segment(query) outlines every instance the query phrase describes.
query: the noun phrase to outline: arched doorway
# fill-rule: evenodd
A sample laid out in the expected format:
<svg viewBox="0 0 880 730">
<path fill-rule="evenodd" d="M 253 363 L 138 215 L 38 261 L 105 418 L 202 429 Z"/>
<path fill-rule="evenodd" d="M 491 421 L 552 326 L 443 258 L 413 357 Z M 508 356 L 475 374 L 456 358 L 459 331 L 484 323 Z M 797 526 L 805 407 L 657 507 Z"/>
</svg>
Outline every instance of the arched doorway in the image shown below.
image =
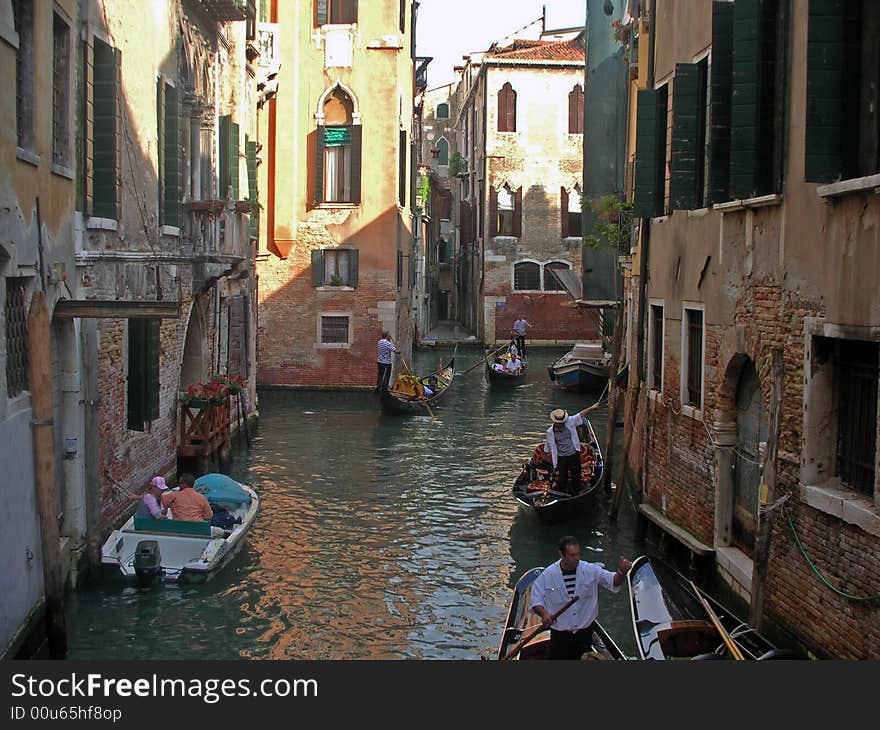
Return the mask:
<svg viewBox="0 0 880 730">
<path fill-rule="evenodd" d="M 205 363 L 203 324 L 203 313 L 198 298 L 193 304 L 188 325 L 182 361 L 180 379 L 180 389 L 185 390 L 188 385 L 199 382 L 205 378 L 207 373 Z"/>
<path fill-rule="evenodd" d="M 735 396 L 737 435 L 733 464 L 734 469 L 731 532 L 731 543 L 751 558 L 754 554 L 754 549 L 761 478 L 761 450 L 767 439 L 768 429 L 758 374 L 754 362 L 747 358 L 741 369 Z"/>
</svg>

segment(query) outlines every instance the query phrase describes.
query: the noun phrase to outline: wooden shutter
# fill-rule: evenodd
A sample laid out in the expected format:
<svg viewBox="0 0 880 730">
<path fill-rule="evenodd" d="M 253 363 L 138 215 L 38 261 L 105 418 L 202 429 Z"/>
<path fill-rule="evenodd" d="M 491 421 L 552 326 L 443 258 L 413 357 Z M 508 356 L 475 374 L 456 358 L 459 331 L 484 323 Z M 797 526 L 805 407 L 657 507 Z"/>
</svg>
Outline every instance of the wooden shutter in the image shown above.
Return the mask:
<svg viewBox="0 0 880 730">
<path fill-rule="evenodd" d="M 642 217 L 654 217 L 662 214 L 664 199 L 666 106 L 663 102 L 666 88 L 657 90 L 647 89 L 637 91 L 637 130 L 635 172 L 635 182 L 633 214 Z"/>
<path fill-rule="evenodd" d="M 702 176 L 702 152 L 698 147 L 702 137 L 700 127 L 703 117 L 700 107 L 702 96 L 700 89 L 702 77 L 698 64 L 676 64 L 673 93 L 673 118 L 670 163 L 670 210 L 682 209 L 687 210 L 699 208 L 702 202 L 699 181 Z"/>
<path fill-rule="evenodd" d="M 858 3 L 850 0 L 811 0 L 809 7 L 807 61 L 805 180 L 812 182 L 829 182 L 854 175 L 854 163 L 858 148 L 858 69 L 860 65 L 858 35 L 861 31 L 861 25 L 858 21 Z"/>
<path fill-rule="evenodd" d="M 145 393 L 146 373 L 144 368 L 146 360 L 146 320 L 140 319 L 129 319 L 127 323 L 128 337 L 128 354 L 127 399 L 127 426 L 129 430 L 143 431 L 146 418 L 145 407 Z"/>
<path fill-rule="evenodd" d="M 583 91 L 578 83 L 569 95 L 569 117 L 568 115 L 569 134 L 583 134 L 583 129 L 584 97 Z"/>
<path fill-rule="evenodd" d="M 237 123 L 230 123 L 229 156 L 228 162 L 229 168 L 229 177 L 232 188 L 232 200 L 237 201 L 239 198 L 239 142 L 240 128 Z"/>
<path fill-rule="evenodd" d="M 164 221 L 167 225 L 180 227 L 181 223 L 180 216 L 180 204 L 182 181 L 182 151 L 180 121 L 180 96 L 178 90 L 169 84 L 165 84 L 164 123 Z"/>
<path fill-rule="evenodd" d="M 315 181 L 314 200 L 316 204 L 322 203 L 324 199 L 323 191 L 324 181 L 324 139 L 325 129 L 324 125 L 317 125 L 315 135 Z M 354 149 L 352 149 L 352 159 L 354 159 Z M 354 189 L 352 186 L 352 195 L 354 195 Z"/>
<path fill-rule="evenodd" d="M 230 183 L 228 160 L 230 152 L 230 139 L 231 119 L 231 115 L 222 115 L 219 119 L 219 173 L 218 177 L 219 191 L 219 198 L 225 200 L 228 194 Z"/>
<path fill-rule="evenodd" d="M 144 413 L 146 422 L 159 419 L 160 369 L 160 355 L 161 347 L 160 334 L 161 320 L 157 318 L 144 320 L 145 341 L 144 356 Z"/>
<path fill-rule="evenodd" d="M 569 203 L 569 194 L 566 188 L 563 186 L 560 190 L 560 208 L 561 230 L 561 237 L 565 238 L 569 236 L 569 215 L 568 211 Z"/>
<path fill-rule="evenodd" d="M 407 151 L 406 146 L 407 138 L 407 134 L 405 130 L 399 130 L 399 162 L 398 181 L 399 185 L 398 196 L 398 201 L 400 206 L 405 206 L 406 202 L 407 162 Z"/>
<path fill-rule="evenodd" d="M 523 214 L 522 193 L 522 186 L 516 190 L 514 198 L 513 234 L 516 237 L 522 237 L 522 218 Z"/>
<path fill-rule="evenodd" d="M 158 169 L 157 180 L 157 190 L 159 213 L 159 221 L 160 225 L 165 223 L 165 109 L 165 85 L 164 81 L 161 77 L 157 79 L 156 91 L 157 107 L 157 165 Z"/>
<path fill-rule="evenodd" d="M 116 50 L 96 39 L 94 44 L 93 95 L 93 216 L 118 219 L 117 182 L 117 131 L 118 127 L 117 112 L 117 69 L 122 55 Z"/>
<path fill-rule="evenodd" d="M 328 23 L 328 0 L 316 0 L 316 25 L 320 26 Z"/>
<path fill-rule="evenodd" d="M 358 286 L 359 272 L 359 249 L 350 249 L 349 254 L 349 278 L 348 285 L 355 288 Z"/>
<path fill-rule="evenodd" d="M 713 1 L 712 32 L 711 103 L 711 133 L 708 196 L 710 204 L 729 200 L 730 152 L 732 85 L 733 39 L 733 3 Z"/>
<path fill-rule="evenodd" d="M 323 250 L 319 249 L 311 251 L 311 264 L 312 286 L 315 287 L 319 287 L 323 285 L 324 279 Z"/>
<path fill-rule="evenodd" d="M 498 205 L 497 200 L 498 196 L 497 191 L 494 186 L 489 185 L 489 226 L 488 233 L 490 238 L 498 235 L 497 216 L 498 218 Z"/>
<path fill-rule="evenodd" d="M 355 204 L 360 204 L 361 200 L 362 172 L 362 127 L 359 125 L 354 125 L 349 128 L 350 133 L 351 155 L 351 167 L 350 186 L 351 202 Z M 320 155 L 323 159 L 323 150 Z"/>
<path fill-rule="evenodd" d="M 246 136 L 245 146 L 246 148 L 246 156 L 248 179 L 248 190 L 250 205 L 250 215 L 248 229 L 249 238 L 257 239 L 259 235 L 259 202 L 257 190 L 256 147 L 256 142 L 248 140 Z"/>
</svg>

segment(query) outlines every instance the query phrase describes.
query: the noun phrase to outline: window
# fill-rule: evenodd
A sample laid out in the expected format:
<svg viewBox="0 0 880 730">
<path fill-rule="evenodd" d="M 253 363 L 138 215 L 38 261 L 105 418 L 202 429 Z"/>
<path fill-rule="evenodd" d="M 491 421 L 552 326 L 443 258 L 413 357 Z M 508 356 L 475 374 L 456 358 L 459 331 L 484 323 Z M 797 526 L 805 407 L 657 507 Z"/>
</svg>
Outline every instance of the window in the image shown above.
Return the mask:
<svg viewBox="0 0 880 730">
<path fill-rule="evenodd" d="M 452 263 L 452 242 L 441 237 L 437 245 L 438 253 L 438 263 L 445 264 Z"/>
<path fill-rule="evenodd" d="M 449 164 L 449 142 L 442 136 L 438 142 L 438 165 L 444 166 Z"/>
<path fill-rule="evenodd" d="M 543 265 L 543 289 L 548 292 L 559 291 L 565 291 L 564 287 L 558 279 L 552 273 L 553 270 L 566 270 L 570 269 L 570 265 L 564 262 L 550 262 Z"/>
<path fill-rule="evenodd" d="M 95 38 L 94 43 L 92 148 L 93 153 L 92 200 L 92 214 L 97 217 L 116 219 L 119 215 L 118 159 L 118 72 L 121 56 L 120 51 Z"/>
<path fill-rule="evenodd" d="M 836 339 L 834 343 L 835 399 L 838 409 L 837 452 L 837 472 L 842 483 L 870 496 L 874 494 L 876 473 L 878 382 L 880 378 L 880 347 L 877 343 L 852 340 Z"/>
<path fill-rule="evenodd" d="M 54 165 L 69 167 L 71 162 L 70 155 L 70 102 L 71 98 L 70 81 L 71 66 L 70 51 L 70 27 L 58 14 L 53 13 L 53 95 L 52 118 L 52 161 Z"/>
<path fill-rule="evenodd" d="M 570 191 L 564 187 L 561 188 L 561 207 L 562 238 L 571 237 L 582 237 L 582 220 L 581 215 L 582 195 L 580 187 L 577 185 Z"/>
<path fill-rule="evenodd" d="M 399 5 L 399 27 L 401 34 L 405 33 L 406 27 L 406 10 L 407 0 L 400 0 Z"/>
<path fill-rule="evenodd" d="M 359 203 L 361 183 L 361 126 L 354 123 L 354 104 L 346 92 L 337 86 L 327 97 L 323 106 L 324 124 L 316 127 L 316 178 L 315 197 L 316 203 Z"/>
<path fill-rule="evenodd" d="M 437 119 L 449 119 L 449 107 L 448 103 L 442 102 L 436 106 L 435 117 Z"/>
<path fill-rule="evenodd" d="M 496 227 L 497 235 L 510 236 L 514 236 L 514 213 L 515 205 L 514 196 L 508 185 L 506 185 L 497 192 L 497 223 Z"/>
<path fill-rule="evenodd" d="M 358 283 L 359 255 L 358 249 L 352 248 L 336 248 L 312 250 L 312 285 L 316 287 L 327 286 L 342 286 L 357 287 Z"/>
<path fill-rule="evenodd" d="M 352 24 L 357 22 L 358 8 L 358 4 L 357 0 L 316 0 L 316 25 L 337 24 Z"/>
<path fill-rule="evenodd" d="M 34 13 L 33 0 L 13 0 L 14 27 L 19 39 L 19 45 L 16 55 L 16 122 L 18 147 L 31 152 L 34 148 Z"/>
<path fill-rule="evenodd" d="M 650 309 L 649 336 L 649 364 L 650 370 L 648 374 L 649 387 L 658 391 L 662 391 L 663 387 L 664 328 L 664 306 L 652 304 Z"/>
<path fill-rule="evenodd" d="M 399 186 L 398 193 L 398 201 L 400 206 L 406 206 L 407 170 L 407 132 L 404 130 L 399 130 L 399 146 L 398 161 L 399 165 L 398 176 L 398 182 Z"/>
<path fill-rule="evenodd" d="M 697 309 L 685 308 L 683 324 L 685 328 L 683 340 L 684 351 L 683 360 L 686 364 L 682 394 L 682 403 L 700 409 L 702 404 L 703 358 L 703 310 Z"/>
<path fill-rule="evenodd" d="M 145 422 L 159 418 L 159 382 L 160 332 L 161 319 L 128 319 L 128 336 L 127 425 L 130 430 L 143 431 Z"/>
<path fill-rule="evenodd" d="M 877 174 L 880 170 L 880 48 L 877 41 L 880 31 L 880 20 L 874 0 L 853 0 L 843 3 L 822 3 L 811 0 L 809 6 L 807 61 L 807 90 L 805 178 L 810 181 L 825 182 Z"/>
<path fill-rule="evenodd" d="M 8 397 L 12 398 L 29 389 L 28 337 L 27 314 L 28 302 L 27 289 L 28 279 L 23 277 L 6 278 L 5 328 L 6 350 L 6 376 Z"/>
<path fill-rule="evenodd" d="M 514 265 L 514 290 L 541 291 L 541 268 L 539 264 L 531 262 L 521 262 Z"/>
<path fill-rule="evenodd" d="M 568 134 L 583 134 L 584 128 L 584 93 L 580 84 L 576 84 L 573 89 L 569 94 L 568 101 L 569 106 L 568 121 Z"/>
<path fill-rule="evenodd" d="M 516 99 L 517 95 L 509 82 L 506 82 L 498 93 L 498 113 L 497 132 L 516 132 Z"/>
<path fill-rule="evenodd" d="M 157 82 L 157 120 L 159 171 L 158 179 L 159 215 L 160 224 L 177 227 L 181 226 L 182 164 L 181 115 L 181 104 L 180 95 L 175 87 L 160 78 Z M 230 141 L 228 135 L 224 140 L 224 148 L 220 159 L 229 160 L 228 146 Z M 224 180 L 230 177 L 226 173 Z"/>
<path fill-rule="evenodd" d="M 672 131 L 670 158 L 670 177 L 669 206 L 671 210 L 690 210 L 704 207 L 704 180 L 706 152 L 707 59 L 694 64 L 676 64 L 673 92 Z"/>
<path fill-rule="evenodd" d="M 349 344 L 349 325 L 350 319 L 348 315 L 320 315 L 320 344 Z"/>
</svg>

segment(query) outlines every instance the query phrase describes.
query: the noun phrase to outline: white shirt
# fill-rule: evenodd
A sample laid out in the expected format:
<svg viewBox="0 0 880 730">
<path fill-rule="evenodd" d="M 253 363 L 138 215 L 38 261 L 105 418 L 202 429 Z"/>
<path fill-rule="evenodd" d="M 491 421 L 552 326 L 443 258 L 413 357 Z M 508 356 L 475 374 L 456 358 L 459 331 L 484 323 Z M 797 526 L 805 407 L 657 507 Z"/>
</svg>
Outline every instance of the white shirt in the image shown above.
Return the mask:
<svg viewBox="0 0 880 730">
<path fill-rule="evenodd" d="M 577 426 L 584 422 L 579 413 L 574 415 L 569 416 L 565 423 L 571 434 L 572 440 L 572 444 L 576 453 L 580 453 L 580 443 L 577 431 Z M 557 466 L 558 457 L 556 441 L 554 435 L 553 426 L 547 429 L 545 450 L 551 454 L 553 466 Z"/>
<path fill-rule="evenodd" d="M 509 372 L 515 372 L 521 369 L 522 365 L 521 361 L 517 358 L 513 358 L 508 361 L 506 367 Z"/>
<path fill-rule="evenodd" d="M 525 319 L 518 319 L 513 323 L 513 328 L 519 336 L 524 336 L 525 334 L 528 323 Z"/>
<path fill-rule="evenodd" d="M 598 589 L 600 585 L 611 592 L 618 593 L 620 586 L 614 587 L 615 573 L 604 569 L 600 565 L 580 560 L 576 570 L 575 594 L 579 599 L 555 620 L 552 628 L 557 630 L 574 631 L 586 628 L 591 625 L 598 615 Z M 543 606 L 552 616 L 570 600 L 564 584 L 560 560 L 544 570 L 535 581 L 532 588 L 529 609 L 537 605 Z"/>
</svg>

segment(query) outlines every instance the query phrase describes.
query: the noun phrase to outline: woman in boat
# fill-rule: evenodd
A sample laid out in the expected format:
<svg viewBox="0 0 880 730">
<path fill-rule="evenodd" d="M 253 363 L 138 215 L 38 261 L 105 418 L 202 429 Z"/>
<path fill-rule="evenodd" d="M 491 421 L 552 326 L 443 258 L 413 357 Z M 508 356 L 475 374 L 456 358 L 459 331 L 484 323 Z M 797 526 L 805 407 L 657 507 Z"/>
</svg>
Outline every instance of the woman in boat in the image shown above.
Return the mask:
<svg viewBox="0 0 880 730">
<path fill-rule="evenodd" d="M 581 490 L 581 475 L 580 442 L 577 430 L 589 413 L 602 405 L 600 401 L 575 414 L 570 416 L 566 410 L 559 408 L 553 410 L 550 414 L 552 425 L 547 429 L 545 450 L 551 454 L 553 467 L 557 475 L 557 490 L 563 492 L 567 491 L 574 496 Z"/>
</svg>

